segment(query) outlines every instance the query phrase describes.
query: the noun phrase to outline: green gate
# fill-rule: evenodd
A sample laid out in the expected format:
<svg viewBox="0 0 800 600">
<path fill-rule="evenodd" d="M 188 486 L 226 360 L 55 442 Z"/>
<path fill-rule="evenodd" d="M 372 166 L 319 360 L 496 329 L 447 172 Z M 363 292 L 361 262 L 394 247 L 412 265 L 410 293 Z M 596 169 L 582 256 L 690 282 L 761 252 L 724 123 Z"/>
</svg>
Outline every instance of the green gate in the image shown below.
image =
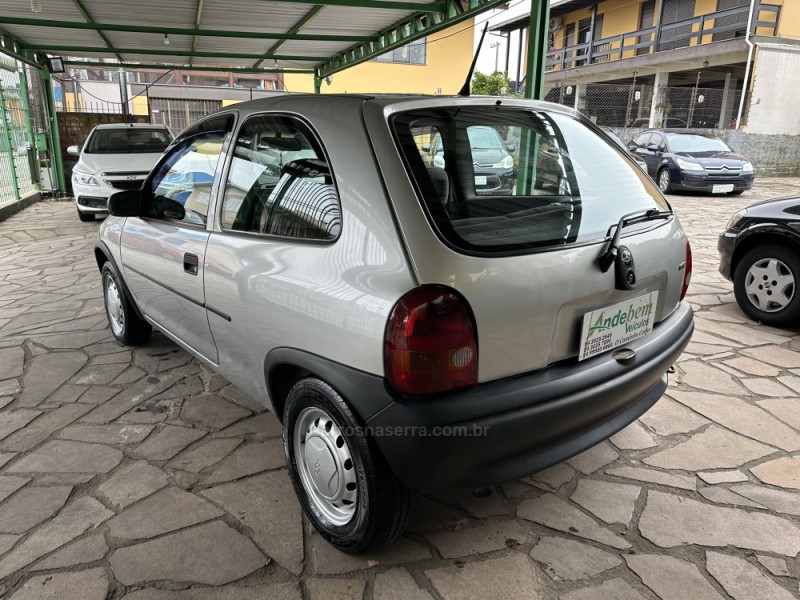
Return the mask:
<svg viewBox="0 0 800 600">
<path fill-rule="evenodd" d="M 0 206 L 17 201 L 38 189 L 39 172 L 38 161 L 28 107 L 28 101 L 26 73 L 21 65 L 11 58 L 0 54 Z"/>
</svg>

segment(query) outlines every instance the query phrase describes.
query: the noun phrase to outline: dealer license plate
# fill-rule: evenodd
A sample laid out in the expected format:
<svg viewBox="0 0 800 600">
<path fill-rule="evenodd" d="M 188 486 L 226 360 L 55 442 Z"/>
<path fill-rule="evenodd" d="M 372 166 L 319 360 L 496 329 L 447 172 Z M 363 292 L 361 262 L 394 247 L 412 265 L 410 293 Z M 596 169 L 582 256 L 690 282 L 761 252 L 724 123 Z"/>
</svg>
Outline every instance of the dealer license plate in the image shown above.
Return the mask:
<svg viewBox="0 0 800 600">
<path fill-rule="evenodd" d="M 657 300 L 658 292 L 654 291 L 648 294 L 636 297 L 617 304 L 592 311 L 584 314 L 580 343 L 579 360 L 583 360 L 607 351 L 646 335 L 652 331 Z"/>
<path fill-rule="evenodd" d="M 721 193 L 728 193 L 734 190 L 734 184 L 715 184 L 712 188 L 712 193 L 716 194 Z"/>
<path fill-rule="evenodd" d="M 483 186 L 487 184 L 487 176 L 476 176 L 474 177 L 475 183 L 475 185 L 479 186 Z"/>
</svg>

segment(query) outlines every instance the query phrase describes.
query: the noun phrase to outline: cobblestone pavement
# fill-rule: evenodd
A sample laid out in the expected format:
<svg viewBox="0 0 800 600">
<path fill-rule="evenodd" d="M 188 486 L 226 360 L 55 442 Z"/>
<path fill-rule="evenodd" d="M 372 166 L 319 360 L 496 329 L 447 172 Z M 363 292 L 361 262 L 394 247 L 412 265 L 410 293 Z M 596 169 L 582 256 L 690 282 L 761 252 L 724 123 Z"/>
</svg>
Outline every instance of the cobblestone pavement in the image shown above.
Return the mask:
<svg viewBox="0 0 800 600">
<path fill-rule="evenodd" d="M 423 495 L 408 534 L 372 556 L 350 557 L 331 549 L 303 521 L 286 473 L 277 420 L 160 335 L 134 351 L 116 345 L 107 329 L 92 248 L 98 224 L 80 224 L 70 203 L 40 203 L 0 224 L 0 597 L 12 599 L 241 600 L 248 599 L 413 599 L 512 598 L 709 600 L 722 598 L 769 600 L 797 598 L 800 569 L 800 334 L 750 323 L 736 307 L 730 285 L 717 274 L 716 238 L 731 212 L 754 201 L 797 191 L 800 179 L 774 179 L 739 197 L 672 197 L 692 241 L 695 267 L 690 296 L 697 312 L 697 330 L 665 397 L 636 423 L 604 443 L 545 472 L 492 489 Z"/>
</svg>

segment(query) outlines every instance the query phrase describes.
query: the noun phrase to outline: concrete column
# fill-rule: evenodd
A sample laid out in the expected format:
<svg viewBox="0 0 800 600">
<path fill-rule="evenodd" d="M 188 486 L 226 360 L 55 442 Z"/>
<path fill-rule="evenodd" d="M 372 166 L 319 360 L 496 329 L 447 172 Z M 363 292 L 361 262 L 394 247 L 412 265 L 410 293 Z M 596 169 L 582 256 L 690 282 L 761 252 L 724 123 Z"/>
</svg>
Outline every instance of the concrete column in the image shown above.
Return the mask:
<svg viewBox="0 0 800 600">
<path fill-rule="evenodd" d="M 661 101 L 663 87 L 666 88 L 668 84 L 669 73 L 657 70 L 655 76 L 653 95 L 651 106 L 649 125 L 650 128 L 656 127 L 656 123 L 659 121 L 663 121 L 663 114 L 657 107 Z"/>
<path fill-rule="evenodd" d="M 720 105 L 720 117 L 717 126 L 718 129 L 724 129 L 730 121 L 730 118 L 728 117 L 729 109 L 728 105 L 729 101 L 731 85 L 731 74 L 726 72 L 722 98 Z"/>
<path fill-rule="evenodd" d="M 575 85 L 574 83 L 574 108 L 575 110 L 579 110 L 580 104 L 580 85 L 576 83 Z"/>
</svg>

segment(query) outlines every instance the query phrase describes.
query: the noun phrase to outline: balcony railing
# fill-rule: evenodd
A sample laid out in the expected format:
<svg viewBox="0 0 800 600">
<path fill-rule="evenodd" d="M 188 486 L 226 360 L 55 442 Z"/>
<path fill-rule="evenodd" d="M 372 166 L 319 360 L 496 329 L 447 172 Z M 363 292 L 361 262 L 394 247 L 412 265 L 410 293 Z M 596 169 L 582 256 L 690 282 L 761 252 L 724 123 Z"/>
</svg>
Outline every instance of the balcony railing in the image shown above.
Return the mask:
<svg viewBox="0 0 800 600">
<path fill-rule="evenodd" d="M 546 70 L 553 70 L 557 67 L 561 70 L 590 64 L 619 60 L 627 56 L 639 56 L 661 51 L 702 44 L 705 37 L 728 33 L 744 35 L 749 10 L 749 6 L 745 6 L 711 13 L 676 22 L 638 30 L 619 35 L 550 50 L 547 54 Z M 776 35 L 781 6 L 759 3 L 756 7 L 754 20 L 751 27 L 753 33 L 759 28 L 771 30 L 768 35 Z M 730 22 L 729 17 L 734 17 L 736 22 Z M 723 24 L 718 24 L 719 19 L 723 19 Z"/>
</svg>

